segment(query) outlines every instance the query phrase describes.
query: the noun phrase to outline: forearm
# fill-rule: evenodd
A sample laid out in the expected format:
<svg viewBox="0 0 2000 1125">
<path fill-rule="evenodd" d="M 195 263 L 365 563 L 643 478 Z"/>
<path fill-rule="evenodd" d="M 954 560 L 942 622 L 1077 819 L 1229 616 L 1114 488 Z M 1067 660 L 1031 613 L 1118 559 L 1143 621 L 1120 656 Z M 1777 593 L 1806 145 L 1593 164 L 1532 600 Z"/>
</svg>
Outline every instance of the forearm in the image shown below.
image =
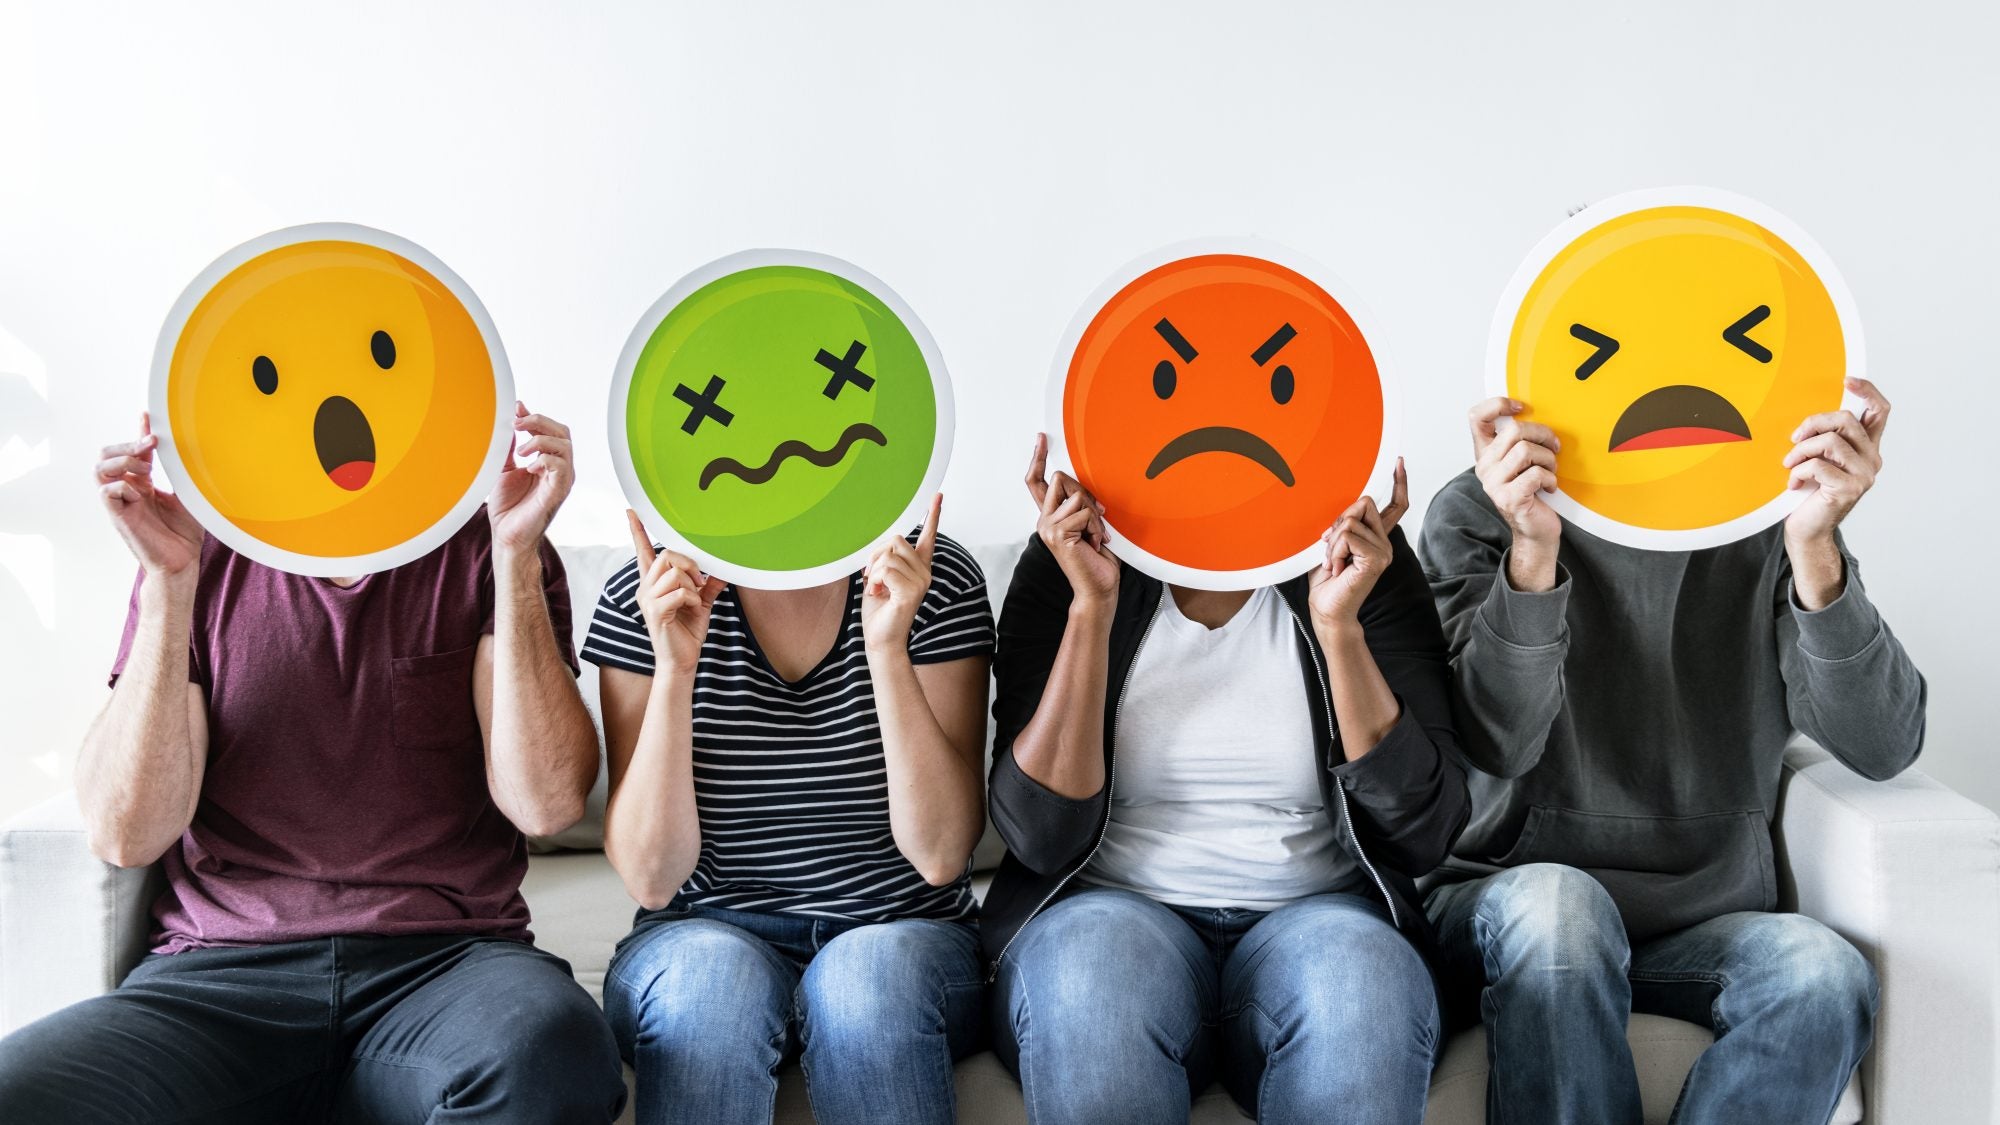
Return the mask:
<svg viewBox="0 0 2000 1125">
<path fill-rule="evenodd" d="M 544 836 L 565 829 L 580 819 L 597 770 L 597 741 L 590 717 L 557 644 L 548 610 L 539 555 L 531 551 L 517 558 L 496 551 L 493 697 L 488 762 L 490 787 L 498 807 L 525 833 Z"/>
<path fill-rule="evenodd" d="M 930 884 L 940 887 L 962 875 L 984 824 L 982 780 L 972 764 L 980 755 L 955 747 L 928 702 L 905 647 L 884 652 L 870 647 L 867 657 L 883 744 L 891 827 L 898 849 Z"/>
<path fill-rule="evenodd" d="M 1016 765 L 1027 778 L 1061 796 L 1075 800 L 1089 797 L 1101 791 L 1105 782 L 1103 735 L 1112 605 L 1072 601 L 1061 644 L 1034 715 L 1013 742 L 1011 752 Z"/>
<path fill-rule="evenodd" d="M 1463 751 L 1473 766 L 1495 777 L 1518 777 L 1537 765 L 1564 700 L 1564 666 L 1568 652 L 1567 609 L 1568 587 L 1558 568 L 1554 586 L 1539 593 L 1512 585 L 1515 554 L 1511 549 L 1504 554 L 1482 600 L 1470 612 L 1463 623 L 1452 661 Z"/>
<path fill-rule="evenodd" d="M 1328 661 L 1329 685 L 1342 750 L 1347 761 L 1357 760 L 1376 747 L 1396 723 L 1401 708 L 1366 643 L 1364 629 L 1356 622 L 1322 624 L 1315 622 L 1315 632 Z"/>
<path fill-rule="evenodd" d="M 111 699 L 85 736 L 76 770 L 78 796 L 94 853 L 117 866 L 141 866 L 155 862 L 191 823 L 198 800 L 206 747 L 197 744 L 190 727 L 189 642 L 194 594 L 192 582 L 150 577 L 140 586 L 138 623 L 130 652 Z"/>
<path fill-rule="evenodd" d="M 662 670 L 653 677 L 632 754 L 614 779 L 606 810 L 606 854 L 634 899 L 650 910 L 669 903 L 694 869 L 701 845 L 699 817 L 692 775 L 692 677 Z"/>
</svg>

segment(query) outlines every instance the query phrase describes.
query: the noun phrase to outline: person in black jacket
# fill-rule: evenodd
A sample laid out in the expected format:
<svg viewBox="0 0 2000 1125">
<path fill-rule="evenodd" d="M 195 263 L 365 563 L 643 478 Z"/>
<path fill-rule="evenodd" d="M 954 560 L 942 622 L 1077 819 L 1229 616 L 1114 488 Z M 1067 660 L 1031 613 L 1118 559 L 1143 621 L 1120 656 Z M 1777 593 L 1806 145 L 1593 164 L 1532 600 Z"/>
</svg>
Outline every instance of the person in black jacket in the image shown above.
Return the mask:
<svg viewBox="0 0 2000 1125">
<path fill-rule="evenodd" d="M 1408 504 L 1401 464 L 1388 508 L 1361 499 L 1326 533 L 1326 563 L 1278 586 L 1223 594 L 1168 586 L 1118 562 L 1107 550 L 1102 506 L 1066 473 L 1045 481 L 1046 438 L 1038 440 L 1026 481 L 1041 513 L 1004 602 L 995 667 L 997 738 L 989 789 L 991 814 L 1009 850 L 985 902 L 982 938 L 994 980 L 995 1049 L 1021 1080 L 1031 1122 L 1186 1122 L 1193 1094 L 1218 1078 L 1260 1121 L 1420 1122 L 1440 1031 L 1439 1007 L 1424 955 L 1428 927 L 1412 882 L 1443 859 L 1468 818 L 1467 784 L 1455 741 L 1446 646 L 1423 573 L 1396 523 Z"/>
</svg>

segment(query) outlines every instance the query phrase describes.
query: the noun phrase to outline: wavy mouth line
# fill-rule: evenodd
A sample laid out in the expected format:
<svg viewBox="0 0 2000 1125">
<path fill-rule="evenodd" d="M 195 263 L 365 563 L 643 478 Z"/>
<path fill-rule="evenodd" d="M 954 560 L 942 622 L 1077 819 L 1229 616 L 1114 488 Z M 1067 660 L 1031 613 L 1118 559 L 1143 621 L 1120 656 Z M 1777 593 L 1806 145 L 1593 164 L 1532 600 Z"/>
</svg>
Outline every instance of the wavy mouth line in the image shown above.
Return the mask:
<svg viewBox="0 0 2000 1125">
<path fill-rule="evenodd" d="M 1208 452 L 1232 453 L 1248 458 L 1265 468 L 1287 487 L 1295 485 L 1294 474 L 1280 453 L 1262 438 L 1239 428 L 1222 426 L 1210 426 L 1196 429 L 1180 435 L 1163 447 L 1148 466 L 1145 473 L 1147 479 L 1154 479 L 1171 466 L 1191 456 Z"/>
<path fill-rule="evenodd" d="M 698 489 L 705 490 L 719 477 L 726 474 L 735 476 L 752 485 L 765 483 L 775 476 L 784 461 L 797 458 L 819 467 L 830 467 L 840 462 L 857 442 L 867 440 L 886 448 L 887 439 L 880 429 L 869 423 L 855 423 L 846 428 L 830 448 L 821 451 L 798 439 L 789 439 L 778 444 L 763 464 L 753 467 L 731 457 L 718 457 L 704 466 L 698 481 Z"/>
</svg>

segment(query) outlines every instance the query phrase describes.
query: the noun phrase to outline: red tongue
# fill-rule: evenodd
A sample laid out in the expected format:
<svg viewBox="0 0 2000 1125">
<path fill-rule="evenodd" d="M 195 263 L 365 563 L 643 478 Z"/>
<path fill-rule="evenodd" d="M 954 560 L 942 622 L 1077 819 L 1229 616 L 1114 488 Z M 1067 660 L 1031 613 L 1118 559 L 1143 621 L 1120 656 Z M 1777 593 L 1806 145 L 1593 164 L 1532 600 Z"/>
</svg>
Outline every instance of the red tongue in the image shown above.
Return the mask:
<svg viewBox="0 0 2000 1125">
<path fill-rule="evenodd" d="M 357 460 L 345 463 L 328 471 L 328 475 L 337 486 L 349 491 L 357 491 L 366 485 L 371 477 L 374 467 L 374 461 Z"/>
<path fill-rule="evenodd" d="M 1615 452 L 1657 449 L 1748 440 L 1745 436 L 1720 429 L 1700 426 L 1680 426 L 1665 428 L 1638 435 L 1622 443 L 1610 451 Z"/>
</svg>

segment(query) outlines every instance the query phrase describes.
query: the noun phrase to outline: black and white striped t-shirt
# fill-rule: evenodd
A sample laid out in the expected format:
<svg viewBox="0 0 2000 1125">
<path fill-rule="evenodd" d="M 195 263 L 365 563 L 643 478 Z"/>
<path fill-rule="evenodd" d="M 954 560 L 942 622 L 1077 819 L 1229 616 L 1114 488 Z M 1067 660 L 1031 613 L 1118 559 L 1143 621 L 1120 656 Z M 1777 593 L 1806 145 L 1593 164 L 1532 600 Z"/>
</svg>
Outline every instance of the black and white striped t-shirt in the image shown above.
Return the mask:
<svg viewBox="0 0 2000 1125">
<path fill-rule="evenodd" d="M 693 690 L 693 776 L 703 844 L 695 868 L 680 893 L 685 901 L 712 907 L 877 921 L 903 918 L 965 919 L 976 911 L 968 879 L 932 888 L 899 851 L 891 833 L 885 763 L 860 618 L 862 585 L 853 575 L 837 643 L 823 660 L 796 683 L 779 678 L 749 629 L 733 585 L 714 604 Z M 933 557 L 931 586 L 915 615 L 907 649 L 917 665 L 992 655 L 994 630 L 983 574 L 967 550 L 940 534 Z M 581 655 L 596 664 L 652 675 L 652 647 L 636 603 L 637 561 L 606 581 Z"/>
</svg>

